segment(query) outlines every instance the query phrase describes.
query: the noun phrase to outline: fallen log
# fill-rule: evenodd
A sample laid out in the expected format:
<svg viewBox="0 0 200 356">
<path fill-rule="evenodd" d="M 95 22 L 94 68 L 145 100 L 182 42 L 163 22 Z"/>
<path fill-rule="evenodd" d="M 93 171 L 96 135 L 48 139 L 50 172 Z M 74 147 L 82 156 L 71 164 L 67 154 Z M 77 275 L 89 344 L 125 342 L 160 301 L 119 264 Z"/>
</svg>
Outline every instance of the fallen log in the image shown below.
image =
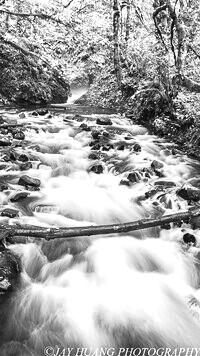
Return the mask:
<svg viewBox="0 0 200 356">
<path fill-rule="evenodd" d="M 27 226 L 4 225 L 0 225 L 0 240 L 4 239 L 5 240 L 10 243 L 17 243 L 21 241 L 25 241 L 29 242 L 33 239 L 41 239 L 52 240 L 57 238 L 68 239 L 75 237 L 79 237 L 95 235 L 103 235 L 110 234 L 125 233 L 163 225 L 173 222 L 190 222 L 194 219 L 200 216 L 200 208 L 193 207 L 186 211 L 168 215 L 166 215 L 156 219 L 143 219 L 127 223 L 104 225 L 92 226 L 94 225 L 87 226 L 59 228 L 50 228 Z"/>
<path fill-rule="evenodd" d="M 22 124 L 0 124 L 0 129 L 4 128 L 5 129 L 10 128 L 14 127 L 12 128 L 27 126 L 31 124 L 32 123 L 24 123 Z"/>
</svg>

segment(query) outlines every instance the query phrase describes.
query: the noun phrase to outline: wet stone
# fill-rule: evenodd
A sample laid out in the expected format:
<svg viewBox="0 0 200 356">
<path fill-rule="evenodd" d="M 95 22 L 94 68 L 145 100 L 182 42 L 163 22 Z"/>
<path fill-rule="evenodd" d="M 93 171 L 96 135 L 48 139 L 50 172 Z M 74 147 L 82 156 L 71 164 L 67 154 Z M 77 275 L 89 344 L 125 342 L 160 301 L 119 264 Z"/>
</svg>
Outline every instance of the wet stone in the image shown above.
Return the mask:
<svg viewBox="0 0 200 356">
<path fill-rule="evenodd" d="M 110 118 L 104 117 L 105 118 L 101 117 L 103 118 L 97 118 L 96 123 L 99 125 L 112 125 L 112 122 Z"/>
<path fill-rule="evenodd" d="M 72 120 L 76 120 L 78 122 L 82 122 L 85 118 L 80 115 L 76 114 L 78 115 L 73 116 L 72 119 Z"/>
<path fill-rule="evenodd" d="M 95 130 L 96 131 L 92 131 L 91 136 L 92 134 L 93 139 L 97 139 L 97 141 L 100 137 L 101 133 L 100 132 Z"/>
<path fill-rule="evenodd" d="M 99 165 L 95 165 L 90 168 L 90 171 L 95 172 L 93 173 L 99 174 L 103 173 L 103 169 L 104 170 L 102 165 L 100 163 Z"/>
<path fill-rule="evenodd" d="M 11 145 L 11 141 L 5 137 L 4 139 L 4 137 L 0 137 L 0 146 L 2 147 L 6 147 Z"/>
<path fill-rule="evenodd" d="M 100 150 L 101 146 L 98 144 L 94 144 L 96 145 L 92 146 L 92 149 L 95 150 Z"/>
<path fill-rule="evenodd" d="M 3 183 L 4 184 L 0 184 L 0 192 L 5 191 L 3 190 L 8 190 L 8 186 L 7 185 Z"/>
<path fill-rule="evenodd" d="M 33 116 L 38 116 L 39 115 L 37 111 L 34 111 L 30 114 Z"/>
<path fill-rule="evenodd" d="M 162 186 L 168 188 L 176 187 L 176 183 L 175 183 L 171 181 L 163 181 L 165 180 L 161 181 L 162 180 L 155 182 L 154 181 L 154 185 L 158 186 Z"/>
<path fill-rule="evenodd" d="M 8 152 L 3 158 L 5 162 L 16 161 L 16 156 L 14 152 Z"/>
<path fill-rule="evenodd" d="M 32 163 L 30 162 L 26 162 L 21 164 L 20 165 L 19 167 L 21 171 L 23 171 L 28 170 L 32 168 Z"/>
<path fill-rule="evenodd" d="M 22 176 L 21 176 L 18 182 L 19 185 L 22 185 L 26 187 L 27 186 L 36 187 L 34 188 L 39 188 L 41 184 L 40 180 L 35 178 L 29 177 L 28 175 L 24 175 Z"/>
<path fill-rule="evenodd" d="M 142 148 L 141 147 L 137 142 L 133 147 L 133 150 L 136 152 L 141 152 Z"/>
<path fill-rule="evenodd" d="M 124 150 L 125 148 L 126 147 L 122 144 L 118 146 L 117 149 L 120 150 Z"/>
<path fill-rule="evenodd" d="M 4 209 L 1 213 L 1 216 L 5 217 L 14 218 L 19 216 L 19 211 L 15 209 L 8 208 Z"/>
<path fill-rule="evenodd" d="M 19 140 L 24 140 L 25 138 L 25 136 L 24 132 L 20 131 L 18 132 L 17 132 L 13 134 L 13 138 Z"/>
<path fill-rule="evenodd" d="M 29 157 L 25 154 L 21 154 L 18 158 L 19 161 L 24 162 L 28 162 L 29 161 Z"/>
<path fill-rule="evenodd" d="M 93 153 L 89 154 L 88 158 L 92 160 L 98 160 L 99 158 L 97 154 L 96 153 Z"/>
<path fill-rule="evenodd" d="M 187 244 L 195 246 L 196 244 L 196 239 L 194 235 L 189 233 L 185 233 L 183 236 L 183 242 Z"/>
<path fill-rule="evenodd" d="M 182 188 L 178 190 L 177 191 L 177 195 L 186 200 L 190 201 L 194 201 L 196 202 L 200 200 L 200 189 L 187 187 L 183 187 L 185 188 Z"/>
<path fill-rule="evenodd" d="M 111 135 L 106 131 L 103 131 L 103 136 L 107 138 Z"/>
<path fill-rule="evenodd" d="M 123 138 L 126 140 L 131 140 L 132 138 L 132 136 L 130 135 L 128 135 Z"/>
<path fill-rule="evenodd" d="M 37 112 L 38 115 L 43 116 L 49 113 L 50 112 L 46 109 L 38 109 Z"/>
<path fill-rule="evenodd" d="M 127 178 L 129 181 L 133 183 L 138 182 L 141 180 L 140 174 L 137 172 L 133 172 L 129 174 Z"/>
<path fill-rule="evenodd" d="M 108 151 L 114 147 L 111 145 L 105 145 L 102 147 L 102 151 Z"/>
<path fill-rule="evenodd" d="M 91 131 L 91 129 L 87 124 L 83 123 L 82 123 L 79 128 L 84 131 Z"/>
<path fill-rule="evenodd" d="M 1 115 L 0 118 L 0 125 L 5 124 L 5 121 Z"/>
<path fill-rule="evenodd" d="M 160 169 L 164 167 L 163 163 L 160 162 L 156 160 L 153 160 L 151 164 L 151 169 L 152 167 L 155 171 L 156 170 Z"/>
<path fill-rule="evenodd" d="M 127 179 L 123 179 L 120 181 L 120 185 L 129 186 L 130 186 L 130 181 Z"/>
<path fill-rule="evenodd" d="M 12 202 L 17 202 L 26 198 L 29 194 L 28 192 L 18 192 L 9 200 Z"/>
<path fill-rule="evenodd" d="M 20 113 L 19 116 L 20 120 L 21 119 L 27 118 L 26 117 L 25 113 Z"/>
<path fill-rule="evenodd" d="M 21 269 L 22 271 L 21 265 L 20 258 L 17 256 L 11 251 L 4 246 L 4 248 L 1 244 L 0 259 L 0 302 L 4 301 L 4 297 L 7 298 L 8 294 L 9 293 L 15 290 L 19 286 L 21 278 L 20 277 Z"/>
</svg>

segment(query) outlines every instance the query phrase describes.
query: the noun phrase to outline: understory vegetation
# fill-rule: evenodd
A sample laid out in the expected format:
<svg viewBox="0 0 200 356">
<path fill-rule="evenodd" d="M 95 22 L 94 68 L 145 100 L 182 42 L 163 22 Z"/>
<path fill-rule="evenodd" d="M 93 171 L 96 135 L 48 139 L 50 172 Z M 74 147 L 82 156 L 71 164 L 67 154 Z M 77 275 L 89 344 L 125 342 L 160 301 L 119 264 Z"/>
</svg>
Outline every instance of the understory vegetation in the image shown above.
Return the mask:
<svg viewBox="0 0 200 356">
<path fill-rule="evenodd" d="M 136 122 L 146 125 L 157 134 L 172 138 L 191 154 L 198 155 L 199 139 L 199 102 L 200 84 L 199 80 L 200 42 L 200 8 L 197 0 L 127 0 L 123 1 L 55 0 L 44 1 L 34 0 L 0 0 L 1 23 L 0 28 L 0 65 L 2 76 L 0 92 L 3 103 L 13 102 L 21 105 L 28 104 L 46 104 L 52 102 L 66 102 L 69 94 L 69 84 L 76 86 L 89 85 L 88 93 L 77 102 L 80 103 L 114 108 L 125 113 Z"/>
</svg>

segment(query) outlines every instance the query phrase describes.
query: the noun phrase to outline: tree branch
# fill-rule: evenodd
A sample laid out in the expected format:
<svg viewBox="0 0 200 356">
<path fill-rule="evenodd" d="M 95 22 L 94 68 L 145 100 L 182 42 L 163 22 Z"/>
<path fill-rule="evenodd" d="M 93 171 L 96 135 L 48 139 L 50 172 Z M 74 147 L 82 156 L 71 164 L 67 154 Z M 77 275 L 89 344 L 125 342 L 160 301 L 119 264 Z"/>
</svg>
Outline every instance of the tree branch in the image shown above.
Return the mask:
<svg viewBox="0 0 200 356">
<path fill-rule="evenodd" d="M 70 239 L 74 237 L 79 237 L 95 235 L 104 235 L 108 234 L 125 233 L 129 232 L 153 227 L 157 226 L 161 226 L 168 223 L 175 222 L 187 222 L 196 217 L 200 215 L 200 208 L 193 207 L 186 211 L 168 215 L 162 216 L 161 218 L 153 219 L 144 219 L 128 223 L 106 225 L 73 227 L 63 228 L 58 229 L 52 228 L 45 228 L 29 226 L 21 227 L 17 226 L 5 225 L 0 225 L 0 240 L 6 239 L 7 242 L 13 243 L 17 243 L 23 241 L 27 242 L 26 239 L 27 237 L 30 242 L 30 238 L 52 240 L 58 238 L 66 239 Z"/>
<path fill-rule="evenodd" d="M 178 84 L 184 87 L 192 92 L 199 93 L 200 93 L 200 82 L 198 82 L 194 81 L 187 77 L 183 75 L 179 75 L 181 76 L 177 76 Z"/>
<path fill-rule="evenodd" d="M 200 56 L 194 48 L 189 44 L 188 47 L 188 49 L 192 50 L 192 51 L 197 57 L 198 58 L 200 59 Z"/>
<path fill-rule="evenodd" d="M 157 23 L 157 19 L 156 19 L 158 14 L 162 11 L 166 10 L 167 6 L 167 4 L 165 4 L 161 6 L 156 9 L 153 13 L 153 18 L 156 29 L 161 40 L 164 46 L 166 51 L 168 52 L 168 49 L 165 43 L 161 32 L 159 27 Z"/>
<path fill-rule="evenodd" d="M 33 52 L 27 50 L 22 47 L 14 42 L 11 41 L 4 38 L 4 36 L 0 35 L 0 39 L 4 42 L 10 45 L 16 49 L 21 51 L 24 54 L 28 56 L 28 55 L 32 56 L 39 57 L 38 55 Z"/>
<path fill-rule="evenodd" d="M 74 0 L 70 0 L 68 4 L 63 6 L 64 8 L 68 8 Z"/>
<path fill-rule="evenodd" d="M 30 17 L 37 18 L 35 17 L 45 20 L 50 20 L 59 24 L 61 24 L 66 27 L 68 27 L 68 24 L 67 24 L 61 20 L 60 19 L 56 19 L 50 15 L 42 13 L 20 13 L 7 10 L 3 9 L 0 9 L 0 13 L 8 14 L 14 16 L 24 17 L 25 18 Z"/>
</svg>

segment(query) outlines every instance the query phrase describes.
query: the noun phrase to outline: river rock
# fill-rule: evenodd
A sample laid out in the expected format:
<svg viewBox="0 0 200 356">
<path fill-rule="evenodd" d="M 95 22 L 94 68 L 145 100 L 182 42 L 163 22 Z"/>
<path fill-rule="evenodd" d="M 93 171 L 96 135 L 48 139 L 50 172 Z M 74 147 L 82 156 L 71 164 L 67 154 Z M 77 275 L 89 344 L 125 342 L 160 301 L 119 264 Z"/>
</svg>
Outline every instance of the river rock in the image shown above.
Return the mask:
<svg viewBox="0 0 200 356">
<path fill-rule="evenodd" d="M 26 162 L 21 164 L 20 165 L 19 167 L 21 171 L 25 171 L 31 169 L 32 167 L 32 163 L 30 162 Z"/>
<path fill-rule="evenodd" d="M 81 130 L 86 131 L 91 131 L 91 129 L 86 123 L 82 123 L 79 127 Z"/>
<path fill-rule="evenodd" d="M 91 134 L 93 138 L 93 139 L 97 139 L 97 141 L 100 137 L 101 133 L 99 131 L 95 130 L 94 131 L 93 130 Z"/>
<path fill-rule="evenodd" d="M 100 150 L 101 146 L 97 143 L 98 144 L 94 144 L 92 147 L 92 150 Z"/>
<path fill-rule="evenodd" d="M 27 175 L 22 175 L 24 176 L 21 176 L 18 182 L 18 184 L 27 187 L 25 186 L 30 186 L 35 188 L 39 188 L 41 184 L 40 180 L 35 178 L 33 178 Z"/>
<path fill-rule="evenodd" d="M 29 161 L 29 157 L 25 154 L 21 154 L 18 158 L 19 161 L 24 162 L 28 162 Z"/>
<path fill-rule="evenodd" d="M 19 216 L 19 211 L 15 209 L 8 208 L 4 209 L 1 213 L 1 216 L 5 217 L 14 218 Z"/>
<path fill-rule="evenodd" d="M 81 122 L 85 120 L 86 119 L 82 116 L 78 114 L 77 114 L 71 118 L 73 119 L 71 120 L 76 120 L 77 122 Z"/>
<path fill-rule="evenodd" d="M 110 118 L 106 117 L 99 117 L 98 119 L 97 117 L 96 123 L 99 125 L 112 125 L 112 122 Z"/>
<path fill-rule="evenodd" d="M 139 182 L 141 179 L 141 177 L 139 173 L 135 171 L 136 172 L 129 173 L 128 177 L 126 178 L 132 183 Z"/>
<path fill-rule="evenodd" d="M 29 194 L 28 192 L 17 192 L 11 199 L 10 197 L 10 201 L 13 202 L 17 202 L 26 198 Z"/>
<path fill-rule="evenodd" d="M 20 282 L 20 274 L 22 269 L 21 265 L 20 258 L 13 253 L 13 252 L 1 245 L 0 258 L 0 299 L 1 303 L 4 299 L 4 295 L 6 298 L 6 302 L 7 300 L 8 294 L 17 288 Z"/>
<path fill-rule="evenodd" d="M 100 164 L 96 165 L 95 165 L 90 168 L 90 171 L 95 172 L 93 173 L 99 174 L 103 173 L 103 169 L 104 170 L 102 165 Z"/>
<path fill-rule="evenodd" d="M 156 170 L 160 169 L 164 167 L 163 163 L 160 162 L 156 160 L 153 160 L 151 164 L 151 167 L 155 170 Z"/>
<path fill-rule="evenodd" d="M 25 139 L 25 135 L 23 131 L 19 131 L 13 134 L 13 138 L 19 140 L 24 140 Z"/>
<path fill-rule="evenodd" d="M 125 149 L 125 145 L 124 144 L 120 144 L 117 148 L 119 150 L 124 150 Z"/>
<path fill-rule="evenodd" d="M 33 116 L 39 116 L 38 112 L 36 111 L 34 111 L 30 114 Z"/>
<path fill-rule="evenodd" d="M 49 113 L 48 109 L 38 109 L 37 111 L 38 115 L 43 116 Z"/>
<path fill-rule="evenodd" d="M 0 116 L 0 125 L 4 124 L 5 122 L 5 121 L 1 115 Z"/>
<path fill-rule="evenodd" d="M 131 185 L 130 181 L 127 179 L 123 179 L 120 181 L 120 185 L 129 186 Z"/>
<path fill-rule="evenodd" d="M 195 246 L 196 244 L 196 238 L 193 234 L 187 233 L 186 232 L 183 236 L 183 239 L 184 243 Z"/>
<path fill-rule="evenodd" d="M 94 160 L 98 160 L 99 158 L 99 156 L 95 153 L 90 153 L 88 157 L 89 159 Z"/>
<path fill-rule="evenodd" d="M 19 114 L 19 118 L 22 119 L 26 118 L 26 116 L 24 112 L 23 112 Z"/>
<path fill-rule="evenodd" d="M 176 187 L 176 183 L 175 183 L 171 181 L 168 181 L 160 180 L 155 182 L 154 181 L 154 185 L 158 186 L 162 186 L 168 188 Z"/>
<path fill-rule="evenodd" d="M 3 155 L 3 159 L 5 162 L 16 161 L 16 156 L 15 152 L 11 151 L 9 153 L 8 151 L 4 157 Z"/>
<path fill-rule="evenodd" d="M 114 146 L 112 145 L 106 145 L 102 146 L 102 151 L 109 151 L 109 150 L 114 148 Z"/>
<path fill-rule="evenodd" d="M 198 201 L 200 200 L 200 189 L 199 189 L 192 187 L 184 187 L 178 190 L 177 191 L 177 195 L 186 200 L 193 201 L 197 202 Z"/>
<path fill-rule="evenodd" d="M 3 190 L 8 190 L 8 186 L 6 184 L 2 183 L 0 185 L 0 192 L 5 191 Z"/>
<path fill-rule="evenodd" d="M 142 148 L 141 147 L 138 143 L 135 143 L 133 147 L 133 150 L 136 152 L 141 152 Z"/>
<path fill-rule="evenodd" d="M 103 136 L 107 138 L 111 135 L 106 131 L 103 131 Z"/>
<path fill-rule="evenodd" d="M 11 144 L 11 142 L 8 138 L 4 137 L 0 137 L 0 146 L 5 147 L 12 145 Z"/>
</svg>

